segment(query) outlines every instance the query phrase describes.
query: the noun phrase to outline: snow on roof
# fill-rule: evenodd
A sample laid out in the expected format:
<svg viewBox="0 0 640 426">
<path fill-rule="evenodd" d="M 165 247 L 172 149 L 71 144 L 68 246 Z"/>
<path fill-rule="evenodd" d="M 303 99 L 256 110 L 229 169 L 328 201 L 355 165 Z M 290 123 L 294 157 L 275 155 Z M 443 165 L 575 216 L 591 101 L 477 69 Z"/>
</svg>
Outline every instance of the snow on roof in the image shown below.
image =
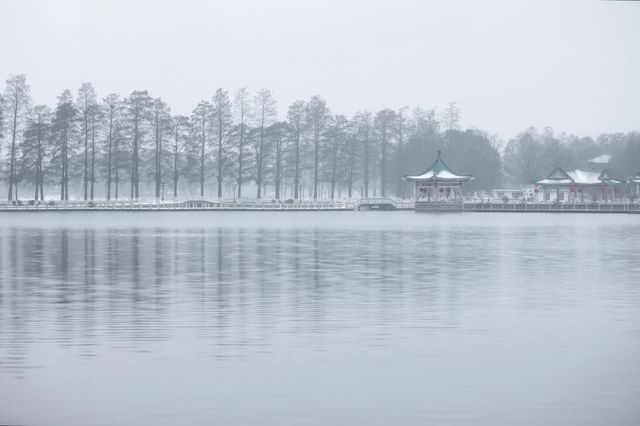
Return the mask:
<svg viewBox="0 0 640 426">
<path fill-rule="evenodd" d="M 570 185 L 574 182 L 570 179 L 551 179 L 546 178 L 534 182 L 537 184 L 540 185 Z"/>
<path fill-rule="evenodd" d="M 409 176 L 405 176 L 405 180 L 410 181 L 432 181 L 436 180 L 447 181 L 468 181 L 472 179 L 472 176 L 468 175 L 459 175 L 450 170 L 448 166 L 443 161 L 441 158 L 441 152 L 438 150 L 438 158 L 427 171 L 420 175 Z"/>
<path fill-rule="evenodd" d="M 600 180 L 601 174 L 600 172 L 582 170 L 580 169 L 573 170 L 567 170 L 566 172 L 571 178 L 575 184 L 584 185 L 589 185 L 600 184 L 603 182 Z"/>
<path fill-rule="evenodd" d="M 588 161 L 589 163 L 598 164 L 607 164 L 612 158 L 613 157 L 609 154 L 603 154 L 601 155 L 596 157 L 589 160 Z"/>
</svg>

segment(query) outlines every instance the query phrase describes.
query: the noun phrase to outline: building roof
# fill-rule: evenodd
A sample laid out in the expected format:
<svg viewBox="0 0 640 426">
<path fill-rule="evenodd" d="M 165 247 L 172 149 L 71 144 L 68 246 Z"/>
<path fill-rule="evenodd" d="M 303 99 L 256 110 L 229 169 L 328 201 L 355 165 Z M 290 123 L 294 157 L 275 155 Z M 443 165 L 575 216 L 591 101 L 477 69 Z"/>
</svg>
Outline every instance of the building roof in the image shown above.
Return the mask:
<svg viewBox="0 0 640 426">
<path fill-rule="evenodd" d="M 593 186 L 612 185 L 623 184 L 625 181 L 610 177 L 606 169 L 600 172 L 577 169 L 565 170 L 559 167 L 557 167 L 550 175 L 543 179 L 535 181 L 534 184 L 545 186 Z"/>
<path fill-rule="evenodd" d="M 436 160 L 425 172 L 420 175 L 409 176 L 405 176 L 405 180 L 415 182 L 434 182 L 438 181 L 445 182 L 463 182 L 471 180 L 473 176 L 467 175 L 460 175 L 452 171 L 444 162 L 441 157 L 441 151 L 438 151 L 438 156 Z"/>
<path fill-rule="evenodd" d="M 634 176 L 629 177 L 628 180 L 631 183 L 640 183 L 640 173 L 639 173 Z"/>
</svg>

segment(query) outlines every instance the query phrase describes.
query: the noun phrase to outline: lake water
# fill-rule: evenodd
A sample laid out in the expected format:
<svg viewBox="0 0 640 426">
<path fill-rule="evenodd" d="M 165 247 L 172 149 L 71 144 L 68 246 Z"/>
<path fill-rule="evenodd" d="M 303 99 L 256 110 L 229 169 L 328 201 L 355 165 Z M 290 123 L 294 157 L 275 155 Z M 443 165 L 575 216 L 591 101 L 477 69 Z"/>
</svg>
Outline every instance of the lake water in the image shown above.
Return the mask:
<svg viewBox="0 0 640 426">
<path fill-rule="evenodd" d="M 469 213 L 432 215 L 409 212 L 318 212 L 284 213 L 161 212 L 157 213 L 43 213 L 0 215 L 0 424 L 57 425 L 640 425 L 640 215 L 516 214 Z"/>
</svg>

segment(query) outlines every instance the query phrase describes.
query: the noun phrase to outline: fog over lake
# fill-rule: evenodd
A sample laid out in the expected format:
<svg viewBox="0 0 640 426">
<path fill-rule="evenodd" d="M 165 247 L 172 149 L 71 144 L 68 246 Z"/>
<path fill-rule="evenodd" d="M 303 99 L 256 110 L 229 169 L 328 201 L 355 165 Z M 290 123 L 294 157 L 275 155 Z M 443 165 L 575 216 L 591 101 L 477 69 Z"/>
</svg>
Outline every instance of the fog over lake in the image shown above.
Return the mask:
<svg viewBox="0 0 640 426">
<path fill-rule="evenodd" d="M 581 425 L 637 425 L 640 421 L 640 225 L 636 215 L 518 214 L 475 213 L 426 215 L 411 212 L 175 213 L 69 213 L 5 213 L 0 216 L 0 423 L 39 425 L 245 425 L 388 425 L 392 424 Z"/>
</svg>

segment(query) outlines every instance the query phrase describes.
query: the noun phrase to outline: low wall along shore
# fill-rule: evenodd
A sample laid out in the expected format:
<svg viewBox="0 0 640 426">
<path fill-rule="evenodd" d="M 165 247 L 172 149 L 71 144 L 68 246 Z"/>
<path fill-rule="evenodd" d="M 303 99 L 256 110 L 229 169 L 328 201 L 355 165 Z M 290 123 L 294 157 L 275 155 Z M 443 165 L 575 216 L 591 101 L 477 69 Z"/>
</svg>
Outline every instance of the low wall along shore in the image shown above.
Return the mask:
<svg viewBox="0 0 640 426">
<path fill-rule="evenodd" d="M 467 212 L 552 213 L 640 213 L 640 203 L 539 203 L 443 202 L 430 202 L 401 200 L 389 197 L 379 197 L 337 201 L 302 201 L 288 202 L 268 200 L 235 201 L 221 201 L 195 200 L 180 202 L 117 201 L 96 201 L 92 202 L 80 201 L 10 202 L 0 203 L 0 212 L 103 211 L 145 211 L 149 212 L 168 211 L 357 211 L 380 210 L 384 211 L 413 210 L 417 212 Z"/>
</svg>

